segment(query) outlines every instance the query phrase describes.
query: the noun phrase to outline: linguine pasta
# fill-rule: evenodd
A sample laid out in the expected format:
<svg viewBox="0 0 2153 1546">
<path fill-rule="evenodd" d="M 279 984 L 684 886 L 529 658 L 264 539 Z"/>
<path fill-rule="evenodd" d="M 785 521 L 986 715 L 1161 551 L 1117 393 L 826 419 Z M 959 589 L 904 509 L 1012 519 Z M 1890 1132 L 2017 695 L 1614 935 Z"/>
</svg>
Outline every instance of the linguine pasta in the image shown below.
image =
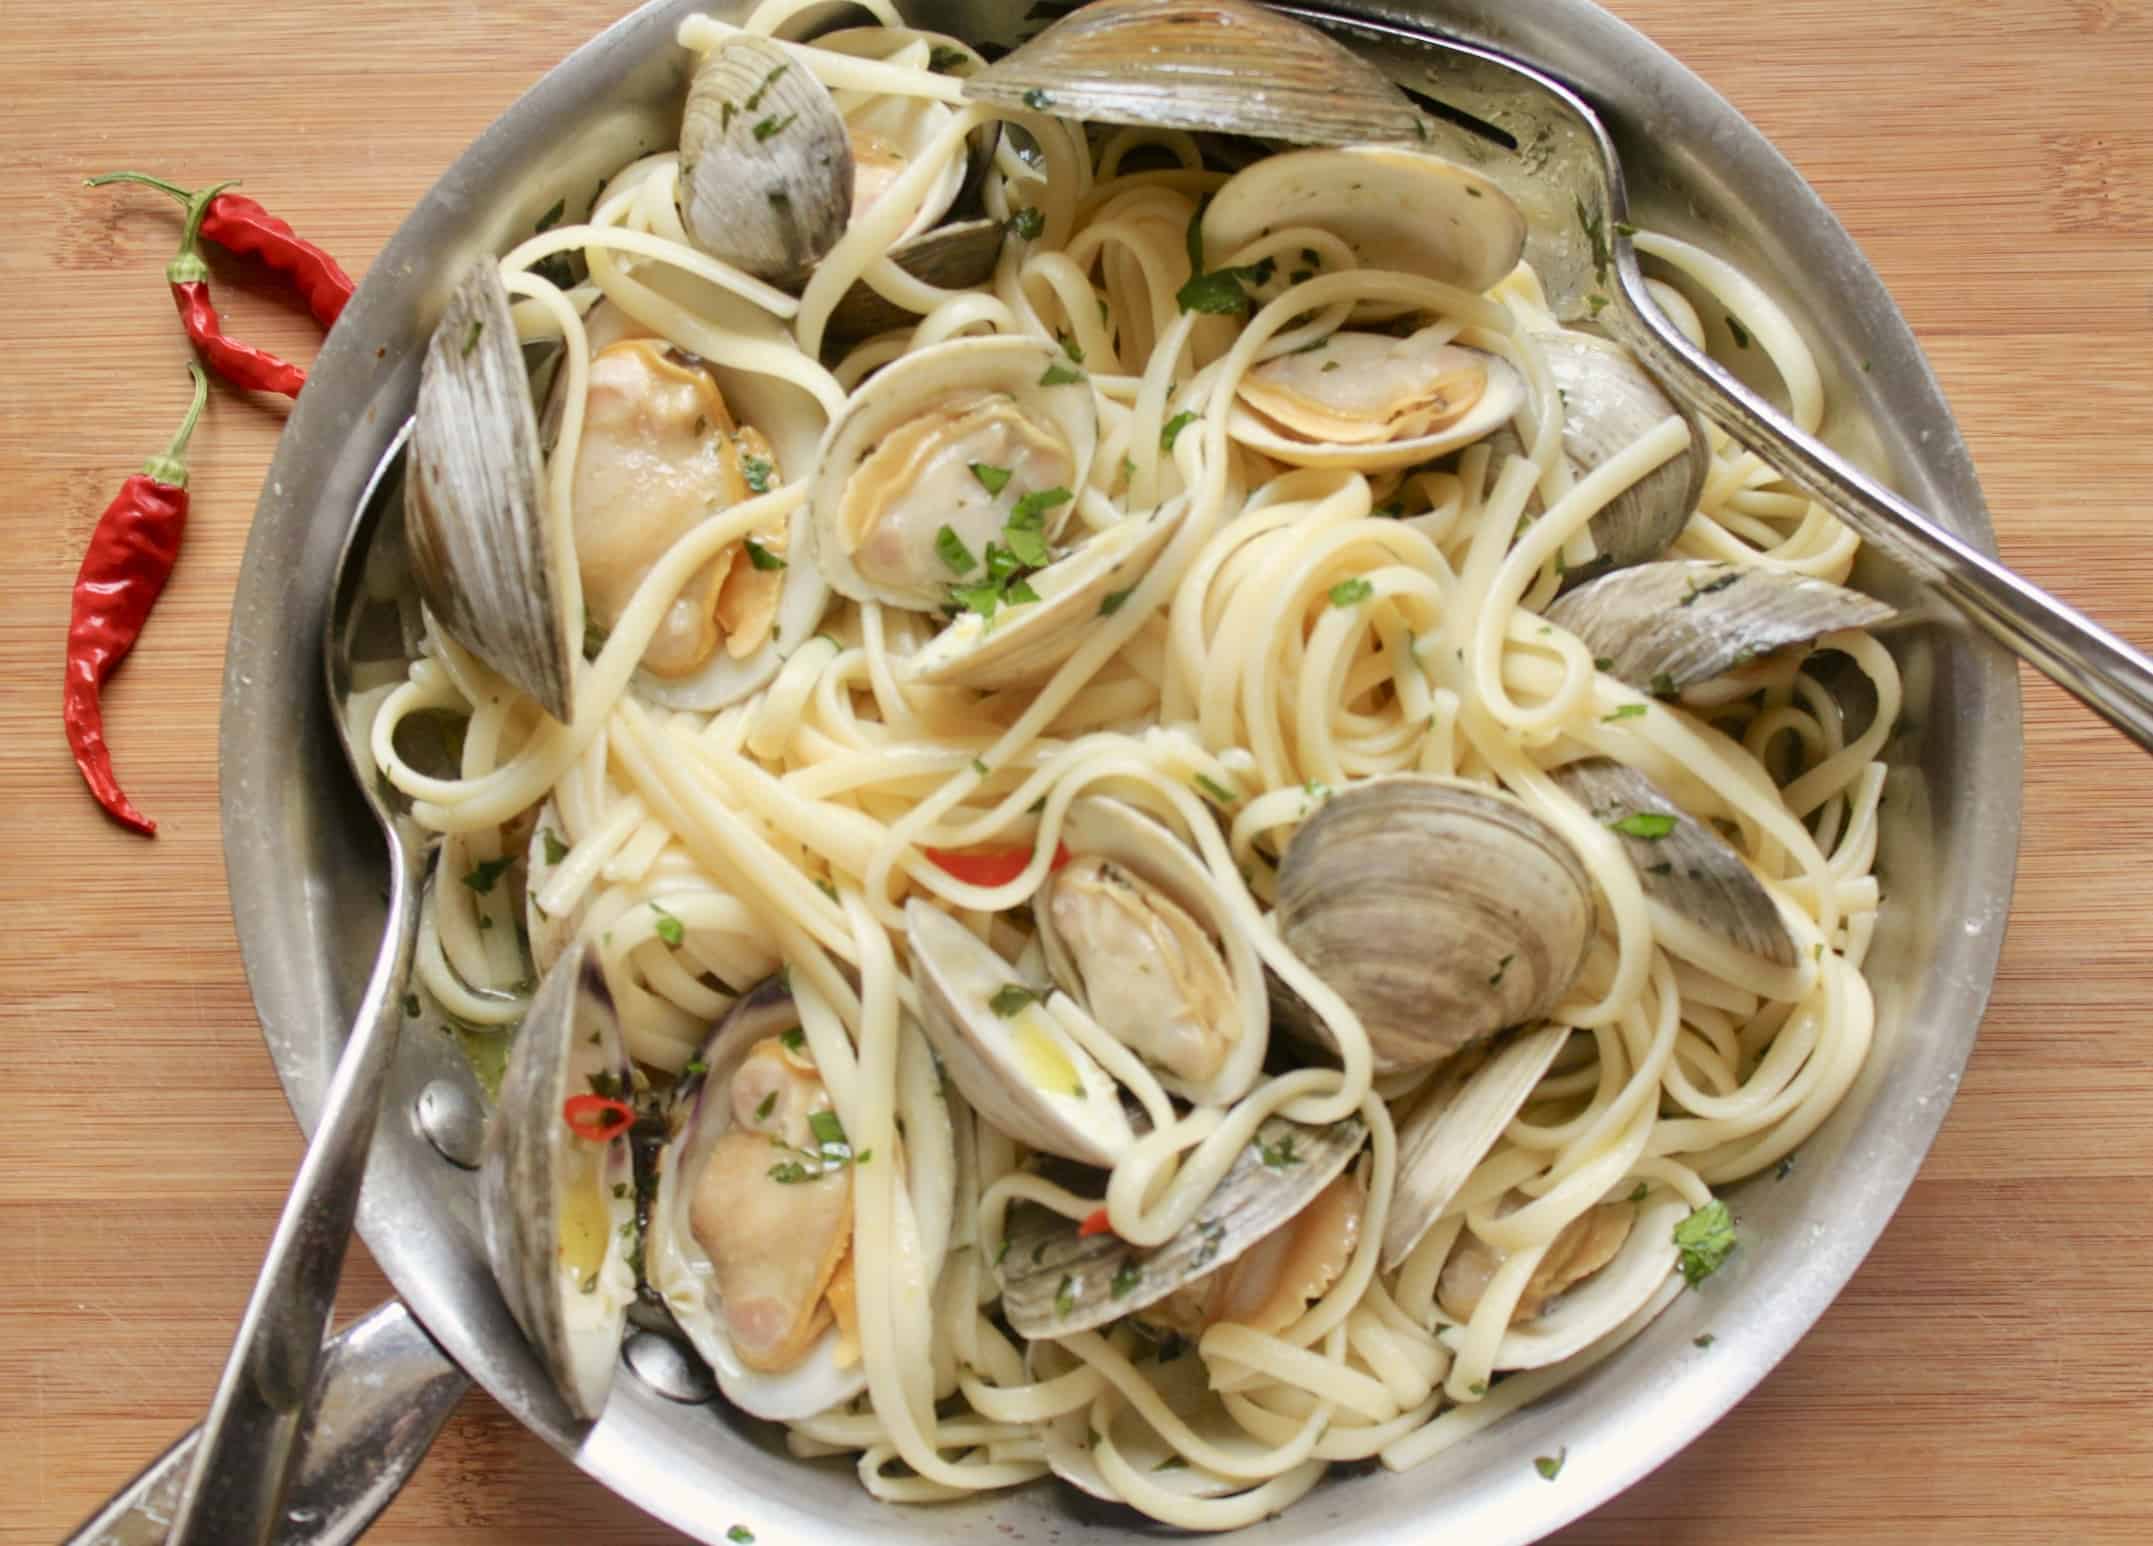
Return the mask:
<svg viewBox="0 0 2153 1546">
<path fill-rule="evenodd" d="M 1545 613 L 1610 499 L 1689 448 L 1690 425 L 1672 414 L 1582 477 L 1562 455 L 1563 403 L 1535 337 L 1558 326 L 1528 266 L 1483 293 L 1367 267 L 1328 229 L 1284 226 L 1209 264 L 1276 271 L 1242 316 L 1181 309 L 1192 220 L 1227 177 L 1184 132 L 1105 128 L 966 102 L 886 4 L 871 5 L 892 36 L 881 57 L 784 44 L 845 106 L 878 95 L 944 103 L 942 128 L 792 294 L 704 254 L 683 231 L 671 152 L 623 168 L 585 221 L 535 234 L 501 260 L 522 339 L 562 341 L 546 493 L 566 542 L 590 396 L 596 307 L 735 377 L 756 377 L 817 426 L 892 362 L 950 340 L 1006 334 L 1055 345 L 1097 407 L 1099 445 L 1062 530 L 1066 542 L 1172 506 L 1173 535 L 1052 672 L 1023 687 L 922 686 L 906 665 L 945 624 L 938 615 L 837 596 L 762 686 L 712 712 L 667 710 L 636 692 L 636 666 L 691 576 L 756 532 L 790 531 L 786 562 L 806 564 L 810 465 L 784 458 L 768 489 L 710 512 L 665 549 L 578 671 L 575 721 L 560 725 L 430 621 L 409 675 L 365 695 L 374 760 L 440 839 L 416 969 L 429 1001 L 483 1047 L 514 1028 L 560 935 L 591 942 L 649 1100 L 689 1073 L 710 1030 L 754 983 L 788 972 L 805 1046 L 854 1154 L 851 1251 L 861 1395 L 788 1426 L 795 1454 L 851 1457 L 876 1497 L 916 1503 L 1025 1484 L 1071 1456 L 1090 1487 L 1171 1525 L 1224 1530 L 1283 1509 L 1339 1460 L 1412 1467 L 1610 1355 L 1683 1287 L 1680 1273 L 1577 1353 L 1523 1373 L 1496 1369 L 1522 1295 L 1559 1235 L 1598 1206 L 1658 1194 L 1691 1211 L 1794 1150 L 1832 1111 L 1868 1052 L 1882 743 L 1899 710 L 1892 658 L 1860 631 L 1824 641 L 1869 681 L 1876 708 L 1858 728 L 1800 661 L 1766 662 L 1723 702 L 1669 701 L 1622 685 Z M 1507 791 L 1576 850 L 1598 903 L 1586 964 L 1546 1020 L 1568 1031 L 1547 1072 L 1409 1255 L 1385 1271 L 1379 1253 L 1400 1176 L 1399 1131 L 1434 1070 L 1381 1073 L 1355 1010 L 1283 943 L 1274 914 L 1280 860 L 1297 830 L 1343 790 L 1406 771 Z M 930 898 L 1010 963 L 1035 950 L 1031 908 L 1075 802 L 1101 794 L 1135 805 L 1188 847 L 1225 900 L 1232 929 L 1330 1031 L 1331 1052 L 1270 1031 L 1263 1073 L 1230 1105 L 1189 1105 L 1082 1013 L 1062 1025 L 1128 1092 L 1144 1130 L 1106 1173 L 1043 1168 L 940 1078 L 907 945 L 905 901 Z M 1279 1328 L 1216 1320 L 1187 1344 L 1143 1317 L 1027 1342 L 1002 1315 L 998 1269 L 1020 1205 L 1105 1224 L 1137 1248 L 1175 1237 L 1269 1120 L 1365 1123 L 1358 1233 L 1322 1287 Z M 1515 434 L 1403 469 L 1281 466 L 1237 443 L 1229 423 L 1247 373 L 1370 315 L 1405 316 L 1512 365 L 1526 386 Z M 1618 835 L 1551 776 L 1584 756 L 1636 768 L 1730 842 L 1778 907 L 1795 962 L 1768 962 L 1648 897 Z M 1855 538 L 1716 429 L 1703 496 L 1670 555 L 1845 581 Z M 1012 233 L 987 286 L 945 292 L 898 269 L 887 252 L 976 129 L 1004 127 L 980 197 Z M 1645 232 L 1636 245 L 1732 317 L 1777 371 L 1804 430 L 1823 415 L 1818 373 L 1793 325 L 1751 280 L 1693 245 Z M 905 329 L 835 346 L 830 315 L 857 280 L 917 319 Z M 1444 1307 L 1443 1269 L 1470 1236 L 1499 1257 L 1469 1316 Z M 429 776 L 401 749 L 412 726 L 442 715 L 461 724 L 456 775 Z M 1024 848 L 1022 871 L 992 883 L 959 878 L 929 851 Z M 1655 284 L 1660 305 L 1700 344 L 1705 332 L 1683 291 Z M 707 52 L 734 30 L 698 17 L 680 40 Z M 801 6 L 769 3 L 746 26 L 769 35 Z M 540 266 L 567 254 L 589 275 L 563 289 Z"/>
</svg>

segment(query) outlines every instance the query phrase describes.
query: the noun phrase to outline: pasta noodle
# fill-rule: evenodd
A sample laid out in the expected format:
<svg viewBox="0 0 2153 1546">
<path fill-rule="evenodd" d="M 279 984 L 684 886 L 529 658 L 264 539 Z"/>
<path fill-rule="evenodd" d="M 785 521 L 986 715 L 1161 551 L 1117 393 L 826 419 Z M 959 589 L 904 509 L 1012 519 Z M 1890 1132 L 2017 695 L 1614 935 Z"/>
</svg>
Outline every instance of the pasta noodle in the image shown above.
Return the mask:
<svg viewBox="0 0 2153 1546">
<path fill-rule="evenodd" d="M 1673 1296 L 1678 1274 L 1568 1357 L 1507 1375 L 1497 1368 L 1541 1266 L 1594 1210 L 1656 1194 L 1690 1213 L 1799 1146 L 1859 1072 L 1874 1026 L 1863 966 L 1880 897 L 1872 867 L 1898 679 L 1889 653 L 1857 630 L 1824 641 L 1875 701 L 1861 722 L 1809 667 L 1766 661 L 1725 701 L 1668 701 L 1626 688 L 1545 613 L 1611 500 L 1690 450 L 1692 425 L 1672 413 L 1587 471 L 1562 454 L 1566 406 L 1539 341 L 1558 324 L 1529 267 L 1484 293 L 1359 263 L 1354 246 L 1320 225 L 1286 225 L 1211 263 L 1266 274 L 1245 317 L 1182 309 L 1191 224 L 1226 179 L 1189 133 L 1083 125 L 965 102 L 927 45 L 878 2 L 888 48 L 781 45 L 848 107 L 888 97 L 936 103 L 941 126 L 793 294 L 700 251 L 681 226 L 675 154 L 645 157 L 612 180 L 587 221 L 532 236 L 502 261 L 521 337 L 562 342 L 546 488 L 564 528 L 597 425 L 599 309 L 733 377 L 758 379 L 833 420 L 891 364 L 952 341 L 1020 337 L 1060 350 L 1097 413 L 1098 449 L 1066 512 L 1070 541 L 1163 511 L 1172 535 L 1047 673 L 1020 687 L 925 686 L 911 666 L 943 624 L 927 613 L 839 596 L 757 688 L 711 710 L 671 709 L 639 692 L 637 666 L 694 576 L 759 533 L 792 530 L 787 563 L 803 565 L 815 467 L 788 460 L 772 486 L 711 510 L 663 548 L 577 672 L 574 722 L 559 724 L 428 618 L 420 659 L 372 699 L 371 754 L 440 841 L 415 970 L 429 1001 L 480 1045 L 497 1044 L 529 1005 L 535 972 L 575 933 L 595 949 L 649 1099 L 692 1074 L 709 1029 L 773 972 L 788 973 L 805 1051 L 855 1156 L 849 1245 L 862 1393 L 789 1425 L 796 1455 L 855 1457 L 862 1486 L 887 1501 L 930 1501 L 1018 1485 L 1076 1464 L 1092 1487 L 1174 1526 L 1224 1530 L 1285 1508 L 1339 1460 L 1413 1466 L 1613 1353 Z M 1406 1159 L 1399 1137 L 1433 1071 L 1387 1069 L 1349 1000 L 1290 949 L 1278 923 L 1281 855 L 1327 802 L 1394 773 L 1502 791 L 1576 851 L 1597 902 L 1586 964 L 1545 1018 L 1567 1031 L 1545 1072 L 1405 1259 L 1386 1268 L 1382 1248 Z M 1246 1092 L 1220 1105 L 1177 1099 L 1147 1057 L 1064 994 L 1045 1005 L 1060 1033 L 1128 1093 L 1140 1132 L 1088 1189 L 991 1126 L 940 1072 L 908 943 L 906 901 L 929 899 L 1007 962 L 1038 961 L 1032 903 L 1080 800 L 1105 794 L 1145 812 L 1204 870 L 1229 929 L 1330 1036 L 1320 1056 L 1277 1033 Z M 1144 1315 L 1027 1343 L 1006 1319 L 997 1273 L 1020 1208 L 1106 1222 L 1123 1243 L 1155 1249 L 1187 1230 L 1269 1121 L 1366 1127 L 1348 1173 L 1365 1197 L 1349 1247 L 1282 1325 L 1212 1320 L 1183 1358 Z M 1277 464 L 1237 438 L 1241 392 L 1262 365 L 1317 347 L 1357 318 L 1395 318 L 1513 367 L 1524 388 L 1513 435 L 1407 467 Z M 1649 894 L 1619 834 L 1554 776 L 1586 756 L 1638 770 L 1734 846 L 1786 922 L 1793 964 L 1766 961 Z M 1716 430 L 1702 497 L 1669 556 L 1845 581 L 1855 539 Z M 1017 224 L 987 285 L 948 290 L 905 273 L 888 253 L 977 130 L 1002 130 L 978 196 L 990 217 Z M 1798 332 L 1759 286 L 1714 256 L 1665 234 L 1635 239 L 1688 289 L 1654 283 L 1663 308 L 1700 340 L 1696 295 L 1738 319 L 1786 384 L 1797 423 L 1819 423 L 1823 388 Z M 833 309 L 860 282 L 916 320 L 832 351 Z M 1444 1268 L 1473 1240 L 1495 1263 L 1469 1314 L 1453 1314 Z M 454 772 L 423 772 L 406 750 L 420 723 L 460 723 Z M 993 878 L 946 867 L 932 855 L 1005 846 L 1025 857 Z M 680 34 L 690 50 L 719 49 L 737 30 L 697 17 Z M 743 28 L 768 37 L 800 7 L 768 3 Z M 565 254 L 589 272 L 567 288 L 546 277 Z"/>
</svg>

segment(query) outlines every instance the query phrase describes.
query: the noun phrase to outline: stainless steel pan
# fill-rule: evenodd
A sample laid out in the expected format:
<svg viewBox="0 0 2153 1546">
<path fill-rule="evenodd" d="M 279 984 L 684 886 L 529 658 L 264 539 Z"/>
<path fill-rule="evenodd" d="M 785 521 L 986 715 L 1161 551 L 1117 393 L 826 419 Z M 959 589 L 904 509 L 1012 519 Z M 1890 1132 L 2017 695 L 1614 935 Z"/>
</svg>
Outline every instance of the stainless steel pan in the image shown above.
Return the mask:
<svg viewBox="0 0 2153 1546">
<path fill-rule="evenodd" d="M 1881 1025 L 1873 1061 L 1791 1179 L 1738 1194 L 1745 1244 L 1727 1269 L 1586 1379 L 1416 1472 L 1336 1478 L 1286 1516 L 1243 1533 L 1245 1546 L 1404 1546 L 1441 1528 L 1484 1543 L 1533 1540 L 1596 1505 L 1674 1454 L 1755 1385 L 1844 1286 L 1913 1179 L 1968 1058 L 1997 959 L 2018 844 L 2021 733 L 2016 672 L 2003 655 L 1932 624 L 1894 634 L 1912 728 L 1895 739 L 1882 856 L 1887 903 L 1872 962 Z M 502 250 L 561 195 L 575 200 L 630 156 L 671 141 L 685 74 L 672 31 L 695 0 L 658 0 L 594 40 L 542 80 L 452 166 L 375 263 L 290 420 L 256 516 L 233 613 L 222 725 L 223 824 L 238 933 L 269 1049 L 300 1121 L 311 1128 L 381 926 L 381 857 L 325 721 L 315 652 L 340 535 L 372 468 L 410 409 L 421 349 L 448 279 L 476 252 Z M 846 1466 L 792 1462 L 771 1432 L 716 1405 L 676 1405 L 634 1376 L 620 1380 L 603 1421 L 587 1432 L 570 1423 L 495 1292 L 477 1239 L 475 1178 L 448 1163 L 419 1135 L 414 1108 L 430 1083 L 467 1079 L 451 1042 L 406 1036 L 360 1209 L 360 1231 L 404 1297 L 339 1350 L 291 1538 L 350 1540 L 385 1499 L 384 1464 L 415 1461 L 467 1374 L 595 1478 L 693 1536 L 717 1543 L 738 1523 L 764 1542 L 989 1544 L 1126 1539 L 1145 1532 L 1125 1517 L 1048 1486 L 955 1507 L 891 1510 L 867 1498 Z M 1619 143 L 1639 220 L 1708 245 L 1746 267 L 1803 321 L 1836 404 L 1825 438 L 1987 550 L 1993 539 L 1968 457 L 1915 343 L 1863 256 L 1791 167 L 1714 91 L 1631 29 L 1581 0 L 1455 0 L 1419 5 L 1340 0 L 1335 11 L 1436 31 L 1517 54 L 1567 80 L 1599 109 Z M 1013 43 L 1061 5 L 918 0 L 912 19 L 982 41 Z M 153 1540 L 157 1468 L 94 1525 L 93 1540 Z M 1558 1487 L 1540 1480 L 1530 1459 L 1564 1447 L 1569 1458 Z M 1903 600 L 1902 579 L 1876 564 L 1861 582 Z M 1708 1323 L 1718 1338 L 1707 1357 L 1690 1344 Z"/>
</svg>

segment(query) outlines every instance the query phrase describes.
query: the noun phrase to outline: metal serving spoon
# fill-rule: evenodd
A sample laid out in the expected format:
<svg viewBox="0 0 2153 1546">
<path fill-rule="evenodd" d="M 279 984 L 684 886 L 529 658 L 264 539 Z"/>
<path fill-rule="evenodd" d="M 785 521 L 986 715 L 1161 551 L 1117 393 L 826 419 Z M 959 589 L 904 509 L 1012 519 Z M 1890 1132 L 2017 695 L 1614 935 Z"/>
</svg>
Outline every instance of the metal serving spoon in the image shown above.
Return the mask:
<svg viewBox="0 0 2153 1546">
<path fill-rule="evenodd" d="M 1238 38 L 1288 16 L 1332 31 L 1402 45 L 1427 59 L 1440 105 L 1498 131 L 1525 154 L 1501 155 L 1481 132 L 1429 114 L 1414 131 L 1420 142 L 1469 162 L 1506 188 L 1528 212 L 1527 254 L 1561 320 L 1594 323 L 1639 358 L 1681 404 L 1712 419 L 1979 629 L 2061 685 L 2144 749 L 2153 752 L 2153 659 L 1968 544 L 1805 432 L 1689 342 L 1653 304 L 1629 234 L 1627 193 L 1617 152 L 1597 114 L 1569 88 L 1519 60 L 1409 27 L 1290 5 L 1259 7 L 1242 0 L 1094 0 L 965 82 L 966 95 L 1103 120 L 1276 136 L 1275 107 L 1250 59 L 1238 70 L 1230 57 Z M 1356 81 L 1343 94 L 1361 117 L 1372 114 Z M 1175 80 L 1219 83 L 1218 91 L 1173 91 Z"/>
<path fill-rule="evenodd" d="M 341 744 L 389 849 L 388 914 L 381 944 L 350 1036 L 339 1058 L 316 1131 L 288 1196 L 207 1417 L 85 1524 L 71 1541 L 114 1546 L 263 1546 L 270 1541 L 352 1539 L 396 1491 L 468 1385 L 400 1305 L 379 1309 L 324 1348 L 324 1338 L 403 1017 L 401 998 L 412 964 L 427 855 L 425 835 L 410 818 L 408 801 L 371 767 L 350 714 L 358 663 L 409 666 L 392 595 L 368 581 L 382 555 L 376 538 L 385 512 L 400 510 L 400 466 L 408 426 L 383 456 L 355 512 L 338 561 L 324 638 L 325 686 Z M 367 1367 L 365 1383 L 333 1378 L 341 1364 Z"/>
</svg>

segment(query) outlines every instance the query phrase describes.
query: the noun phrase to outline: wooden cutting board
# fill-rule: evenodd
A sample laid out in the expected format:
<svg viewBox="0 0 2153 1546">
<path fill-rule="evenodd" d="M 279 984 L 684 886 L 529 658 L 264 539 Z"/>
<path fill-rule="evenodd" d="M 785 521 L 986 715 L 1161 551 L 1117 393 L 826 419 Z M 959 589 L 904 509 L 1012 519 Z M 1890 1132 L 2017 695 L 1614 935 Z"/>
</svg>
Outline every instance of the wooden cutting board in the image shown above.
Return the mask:
<svg viewBox="0 0 2153 1546">
<path fill-rule="evenodd" d="M 520 91 L 620 8 L 601 0 L 494 6 L 408 0 L 286 0 L 276 7 L 170 0 L 152 6 L 12 0 L 0 7 L 0 54 L 9 64 L 0 192 L 0 345 L 18 392 L 0 415 L 0 828 L 8 872 L 0 984 L 0 1546 L 52 1542 L 201 1413 L 300 1146 L 259 1041 L 229 924 L 215 808 L 216 707 L 229 597 L 284 405 L 219 393 L 195 444 L 195 511 L 181 567 L 109 703 L 121 770 L 163 835 L 145 843 L 107 825 L 77 786 L 57 717 L 67 590 L 89 528 L 118 482 L 166 440 L 184 403 L 183 347 L 160 279 L 176 220 L 155 195 L 83 189 L 82 174 L 131 164 L 194 184 L 230 175 L 360 271 L 438 172 Z M 2046 684 L 2029 681 L 2026 839 L 2009 940 L 1979 1051 L 1923 1178 L 1860 1275 L 1812 1336 L 1735 1413 L 1655 1476 L 1559 1538 L 1568 1545 L 1851 1541 L 2112 1542 L 2153 1540 L 2153 1058 L 2144 1015 L 2153 998 L 2153 786 L 2145 759 Z M 1803 169 L 1874 260 L 1931 354 L 1978 462 L 2008 560 L 2142 643 L 2153 642 L 2148 493 L 2153 472 L 2153 2 L 2133 0 L 1622 0 L 1615 7 L 1732 97 Z M 609 1546 L 679 1540 L 585 1478 L 477 1394 L 370 1538 L 387 1546 L 532 1542 Z M 236 272 L 219 280 L 237 334 L 306 359 L 314 333 Z M 388 1293 L 363 1251 L 354 1251 L 343 1302 L 357 1310 Z"/>
</svg>

